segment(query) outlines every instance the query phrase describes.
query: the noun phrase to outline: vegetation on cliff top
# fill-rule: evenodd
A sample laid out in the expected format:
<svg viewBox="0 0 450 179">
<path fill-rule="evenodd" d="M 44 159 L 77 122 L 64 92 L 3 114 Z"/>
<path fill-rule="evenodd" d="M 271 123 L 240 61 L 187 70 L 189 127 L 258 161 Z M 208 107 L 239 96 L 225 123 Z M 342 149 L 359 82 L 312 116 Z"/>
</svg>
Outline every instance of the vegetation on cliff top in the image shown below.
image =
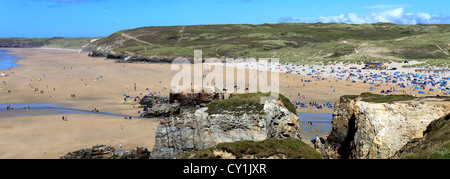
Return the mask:
<svg viewBox="0 0 450 179">
<path fill-rule="evenodd" d="M 182 154 L 180 158 L 187 159 L 217 159 L 222 156 L 216 156 L 213 151 L 217 150 L 226 152 L 231 154 L 238 159 L 250 156 L 257 158 L 280 157 L 286 157 L 290 159 L 320 159 L 322 158 L 321 154 L 311 147 L 300 140 L 292 138 L 286 138 L 282 139 L 268 139 L 258 142 L 246 140 L 227 143 L 221 143 L 217 145 L 210 148 L 196 151 L 193 151 Z"/>
<path fill-rule="evenodd" d="M 374 94 L 369 92 L 365 92 L 358 95 L 345 95 L 340 98 L 353 99 L 360 98 L 361 101 L 379 103 L 391 102 L 398 101 L 406 101 L 411 100 L 417 98 L 411 95 L 390 95 Z"/>
<path fill-rule="evenodd" d="M 250 93 L 238 94 L 228 99 L 215 101 L 211 102 L 206 105 L 208 108 L 207 112 L 210 114 L 219 114 L 225 111 L 231 111 L 238 114 L 243 113 L 250 113 L 248 112 L 258 113 L 258 114 L 262 112 L 265 104 L 261 104 L 261 99 L 264 97 L 269 97 L 272 93 L 263 93 L 259 92 L 257 93 Z M 296 110 L 294 106 L 286 97 L 279 93 L 279 100 L 281 100 L 286 108 L 291 112 L 296 114 Z"/>
</svg>

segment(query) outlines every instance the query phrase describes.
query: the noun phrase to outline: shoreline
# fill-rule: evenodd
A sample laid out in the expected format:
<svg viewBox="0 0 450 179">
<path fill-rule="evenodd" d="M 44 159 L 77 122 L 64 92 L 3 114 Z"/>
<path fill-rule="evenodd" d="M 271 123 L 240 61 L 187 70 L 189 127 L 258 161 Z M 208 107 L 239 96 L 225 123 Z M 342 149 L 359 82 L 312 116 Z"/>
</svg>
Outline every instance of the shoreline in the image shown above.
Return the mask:
<svg viewBox="0 0 450 179">
<path fill-rule="evenodd" d="M 8 60 L 12 61 L 9 63 L 4 63 L 6 64 L 0 63 L 1 66 L 0 67 L 0 71 L 5 70 L 12 68 L 19 65 L 16 64 L 16 61 L 22 59 L 20 58 L 24 58 L 16 55 L 17 54 L 11 53 L 13 52 L 12 50 L 8 50 L 3 48 L 0 48 L 0 50 L 3 50 L 5 56 L 9 56 L 10 58 L 14 58 L 12 59 L 5 59 Z M 2 66 L 3 66 L 5 67 L 2 68 Z M 8 66 L 10 67 L 7 67 Z M 8 68 L 5 68 L 6 67 Z"/>
</svg>

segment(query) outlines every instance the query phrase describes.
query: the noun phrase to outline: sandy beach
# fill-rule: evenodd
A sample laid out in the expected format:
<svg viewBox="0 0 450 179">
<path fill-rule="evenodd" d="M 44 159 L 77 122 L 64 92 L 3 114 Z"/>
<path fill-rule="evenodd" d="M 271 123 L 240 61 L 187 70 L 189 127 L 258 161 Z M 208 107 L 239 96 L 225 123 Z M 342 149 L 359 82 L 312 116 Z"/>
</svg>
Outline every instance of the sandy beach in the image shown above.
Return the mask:
<svg viewBox="0 0 450 179">
<path fill-rule="evenodd" d="M 16 61 L 17 66 L 0 71 L 10 75 L 0 79 L 0 104 L 50 104 L 89 111 L 95 108 L 102 112 L 111 113 L 126 116 L 138 116 L 138 103 L 131 100 L 123 102 L 124 94 L 134 97 L 142 97 L 150 93 L 168 97 L 172 78 L 178 72 L 171 70 L 171 64 L 125 63 L 116 63 L 112 60 L 88 57 L 87 53 L 50 49 L 8 49 L 22 59 Z M 57 158 L 62 154 L 84 148 L 89 148 L 97 144 L 113 145 L 117 150 L 121 144 L 124 150 L 140 147 L 147 147 L 150 151 L 153 146 L 155 132 L 160 119 L 143 119 L 139 118 L 125 119 L 123 117 L 98 114 L 68 114 L 68 121 L 62 121 L 61 116 L 56 114 L 26 115 L 11 117 L 0 117 L 0 158 Z M 280 82 L 280 92 L 293 101 L 300 101 L 308 105 L 312 102 L 319 104 L 334 103 L 343 95 L 354 95 L 369 91 L 370 87 L 380 83 L 371 84 L 360 81 L 353 82 L 327 77 L 317 80 L 312 76 L 281 73 L 279 78 Z M 303 108 L 298 107 L 297 113 L 331 113 L 333 109 L 326 107 L 319 109 L 313 107 Z M 310 137 L 318 133 L 320 128 L 329 127 L 321 123 L 305 133 Z M 377 94 L 382 90 L 387 90 L 395 85 L 381 84 L 372 91 Z M 420 96 L 441 94 L 441 91 L 436 90 L 423 94 L 416 94 Z M 400 90 L 394 94 L 410 93 L 409 87 L 405 92 Z M 301 82 L 302 78 L 312 82 Z M 326 136 L 323 132 L 319 136 Z M 18 113 L 27 113 L 23 111 Z"/>
</svg>

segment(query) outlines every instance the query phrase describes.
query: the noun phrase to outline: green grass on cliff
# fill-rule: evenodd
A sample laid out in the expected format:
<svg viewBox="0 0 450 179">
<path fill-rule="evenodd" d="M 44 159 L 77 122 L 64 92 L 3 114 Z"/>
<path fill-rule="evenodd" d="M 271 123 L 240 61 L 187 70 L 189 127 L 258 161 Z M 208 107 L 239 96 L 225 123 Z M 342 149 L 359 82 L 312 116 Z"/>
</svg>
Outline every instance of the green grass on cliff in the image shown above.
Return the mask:
<svg viewBox="0 0 450 179">
<path fill-rule="evenodd" d="M 375 94 L 368 92 L 364 92 L 366 93 L 362 93 L 359 95 L 345 95 L 340 98 L 353 99 L 355 99 L 359 97 L 361 100 L 361 101 L 378 103 L 382 103 L 400 101 L 406 101 L 410 100 L 415 99 L 415 97 L 411 95 L 389 95 Z"/>
<path fill-rule="evenodd" d="M 367 93 L 363 93 L 359 96 L 363 97 L 362 101 L 369 102 L 381 103 L 399 101 L 406 101 L 410 100 L 415 99 L 415 97 L 411 95 L 386 95 Z"/>
<path fill-rule="evenodd" d="M 207 104 L 208 110 L 206 111 L 210 114 L 220 114 L 224 111 L 231 111 L 238 114 L 243 113 L 255 113 L 260 114 L 263 110 L 265 104 L 261 104 L 261 99 L 264 97 L 269 97 L 271 93 L 263 93 L 260 92 L 256 93 L 249 93 L 239 94 L 225 100 L 214 101 Z M 279 96 L 279 100 L 281 100 L 286 108 L 291 112 L 296 113 L 296 110 L 292 103 L 284 96 L 281 93 Z"/>
<path fill-rule="evenodd" d="M 266 158 L 276 156 L 284 156 L 290 159 L 320 159 L 322 158 L 321 154 L 300 140 L 292 138 L 285 138 L 283 139 L 269 139 L 262 141 L 258 142 L 252 141 L 239 141 L 227 143 L 221 143 L 213 147 L 206 149 L 184 153 L 180 158 L 185 159 L 217 159 L 220 157 L 213 154 L 214 150 L 224 151 L 233 154 L 238 160 L 248 155 L 254 156 L 256 158 Z"/>
</svg>

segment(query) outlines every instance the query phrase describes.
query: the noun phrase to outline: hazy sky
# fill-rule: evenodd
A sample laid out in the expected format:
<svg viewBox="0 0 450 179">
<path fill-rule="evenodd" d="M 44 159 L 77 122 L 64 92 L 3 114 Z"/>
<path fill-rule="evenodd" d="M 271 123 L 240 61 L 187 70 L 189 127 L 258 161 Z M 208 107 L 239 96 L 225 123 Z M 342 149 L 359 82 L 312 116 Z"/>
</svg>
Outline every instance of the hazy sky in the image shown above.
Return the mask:
<svg viewBox="0 0 450 179">
<path fill-rule="evenodd" d="M 289 22 L 331 22 L 361 24 L 365 23 L 388 22 L 400 24 L 431 24 L 435 23 L 450 24 L 450 0 L 398 0 L 394 1 L 380 0 L 367 1 L 361 0 L 233 0 L 0 0 L 0 37 L 92 37 L 107 36 L 116 31 L 146 26 L 194 25 L 201 24 L 255 24 Z"/>
</svg>

